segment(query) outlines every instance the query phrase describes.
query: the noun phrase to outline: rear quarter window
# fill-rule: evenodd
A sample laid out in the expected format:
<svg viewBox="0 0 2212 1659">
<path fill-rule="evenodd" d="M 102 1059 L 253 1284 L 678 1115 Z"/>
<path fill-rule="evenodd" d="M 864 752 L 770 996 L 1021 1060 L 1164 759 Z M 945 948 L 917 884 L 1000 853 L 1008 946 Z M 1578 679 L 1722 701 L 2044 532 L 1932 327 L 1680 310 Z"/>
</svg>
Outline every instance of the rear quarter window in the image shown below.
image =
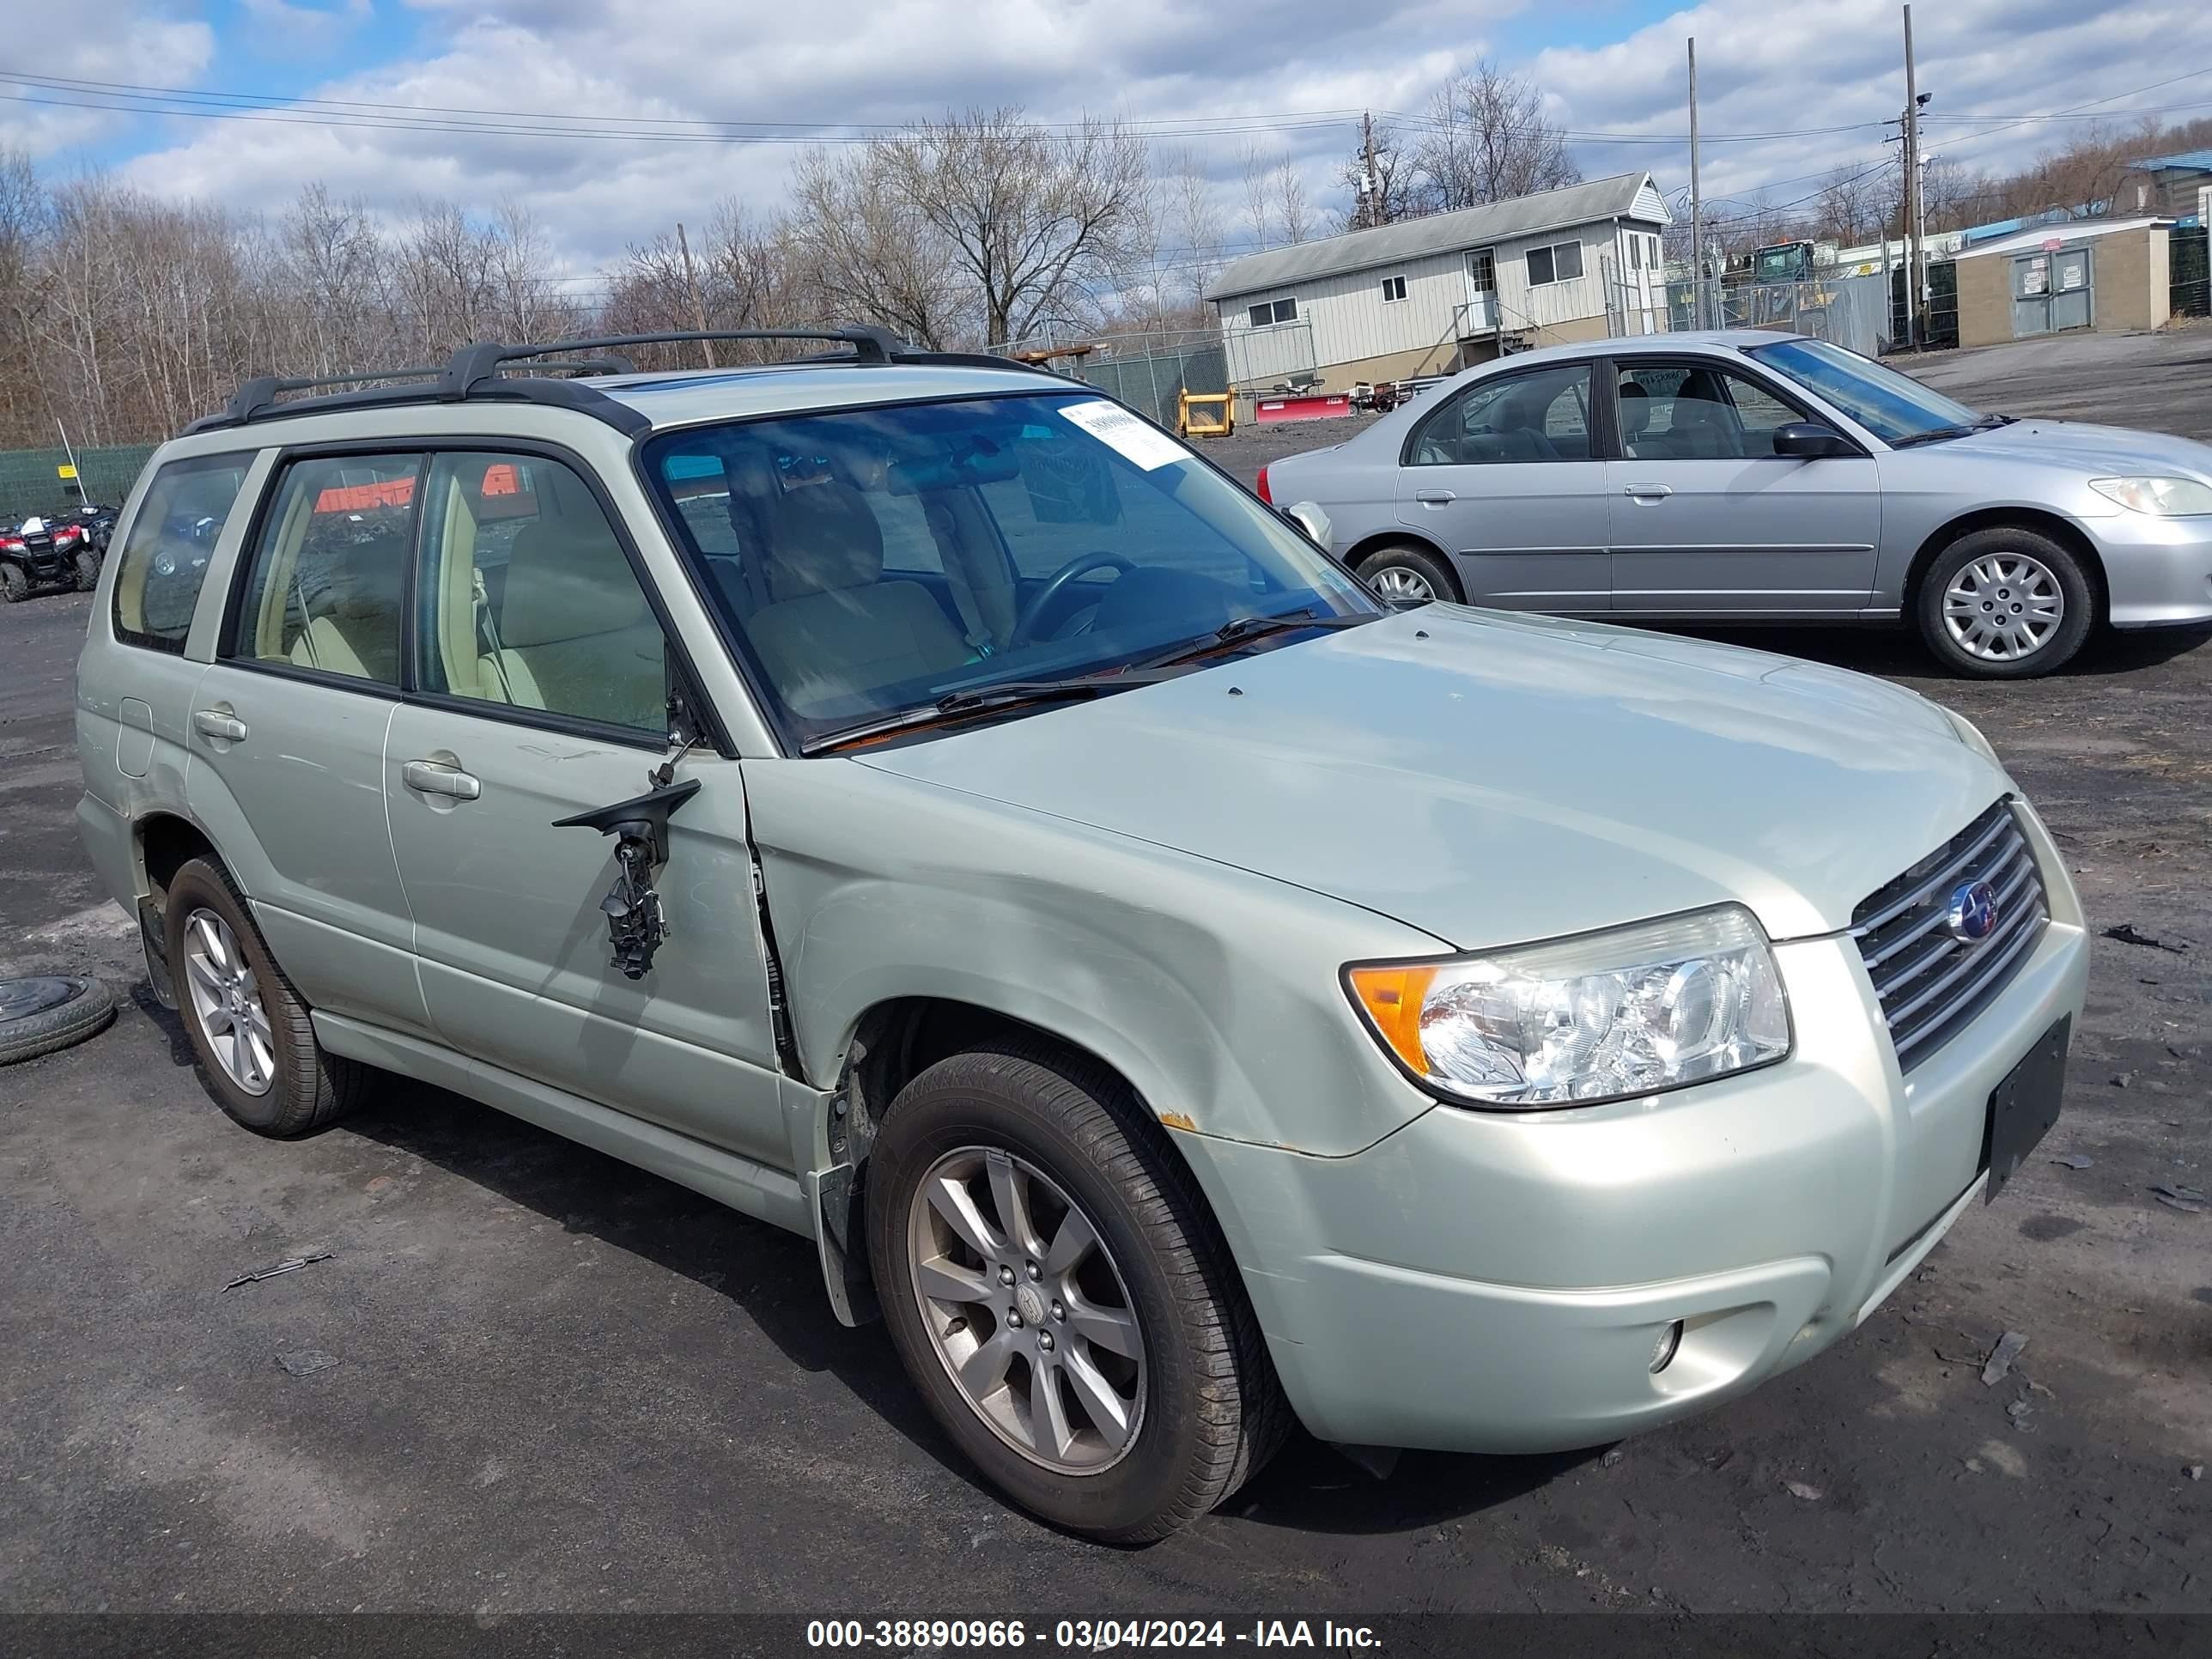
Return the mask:
<svg viewBox="0 0 2212 1659">
<path fill-rule="evenodd" d="M 252 453 L 190 458 L 163 464 L 148 487 L 120 553 L 111 605 L 114 636 L 125 644 L 181 656 L 215 547 L 235 505 L 254 457 Z"/>
</svg>

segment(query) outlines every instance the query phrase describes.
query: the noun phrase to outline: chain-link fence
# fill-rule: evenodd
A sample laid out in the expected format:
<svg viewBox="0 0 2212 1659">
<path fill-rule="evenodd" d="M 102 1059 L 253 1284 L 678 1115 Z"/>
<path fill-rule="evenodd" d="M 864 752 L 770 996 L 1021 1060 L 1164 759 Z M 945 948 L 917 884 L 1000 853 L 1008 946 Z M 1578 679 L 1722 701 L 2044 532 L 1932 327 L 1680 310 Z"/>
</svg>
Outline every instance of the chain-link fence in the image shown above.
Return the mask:
<svg viewBox="0 0 2212 1659">
<path fill-rule="evenodd" d="M 2212 315 L 2212 258 L 2208 258 L 2208 227 L 2202 225 L 2174 228 L 2170 234 L 2170 310 L 2177 317 Z"/>
<path fill-rule="evenodd" d="M 119 507 L 156 445 L 133 445 L 75 451 L 81 496 L 61 475 L 61 469 L 70 463 L 70 453 L 62 448 L 0 452 L 0 522 L 12 526 L 28 515 L 52 514 L 85 502 Z"/>
<path fill-rule="evenodd" d="M 1925 313 L 1920 323 L 1920 344 L 1929 349 L 1954 349 L 1959 343 L 1956 261 L 1929 261 L 1926 268 L 1927 294 Z M 1891 271 L 1889 286 L 1892 337 L 1901 345 L 1911 342 L 1912 331 L 1906 305 L 1905 268 L 1901 264 Z"/>
<path fill-rule="evenodd" d="M 1249 416 L 1249 399 L 1317 379 L 1310 325 L 1301 321 L 1261 329 L 1225 331 L 1215 329 L 1125 331 L 1091 336 L 1058 348 L 1031 339 L 1004 349 L 1005 355 L 1036 356 L 1050 350 L 1049 367 L 1097 386 L 1171 429 L 1177 424 L 1181 393 L 1237 393 L 1243 402 L 1238 418 Z"/>
<path fill-rule="evenodd" d="M 1870 356 L 1879 354 L 1891 341 L 1883 278 L 1878 275 L 1817 278 L 1802 283 L 1733 285 L 1717 278 L 1665 283 L 1664 307 L 1620 296 L 1607 309 L 1615 334 L 1658 331 L 1653 325 L 1672 331 L 1748 328 L 1794 332 L 1825 340 Z"/>
</svg>

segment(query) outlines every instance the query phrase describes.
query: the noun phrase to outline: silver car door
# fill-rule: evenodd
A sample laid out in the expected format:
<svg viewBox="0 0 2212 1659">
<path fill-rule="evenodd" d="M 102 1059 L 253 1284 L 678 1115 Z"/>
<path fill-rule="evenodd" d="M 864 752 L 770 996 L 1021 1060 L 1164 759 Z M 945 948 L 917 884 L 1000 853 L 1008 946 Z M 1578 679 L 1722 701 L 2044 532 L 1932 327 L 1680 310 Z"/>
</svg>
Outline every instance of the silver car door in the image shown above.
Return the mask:
<svg viewBox="0 0 2212 1659">
<path fill-rule="evenodd" d="M 411 923 L 384 822 L 383 752 L 386 728 L 398 702 L 402 602 L 421 456 L 381 453 L 295 459 L 283 468 L 242 566 L 215 659 L 192 689 L 185 730 L 192 759 L 186 774 L 186 802 L 224 855 L 276 961 L 313 1006 L 389 1027 L 422 1032 L 428 1024 L 411 956 Z"/>
<path fill-rule="evenodd" d="M 1594 447 L 1591 364 L 1578 362 L 1510 372 L 1484 379 L 1458 392 L 1413 428 L 1401 455 L 1396 488 L 1398 521 L 1449 553 L 1470 604 L 1577 613 L 1607 611 L 1611 605 L 1605 465 Z"/>
<path fill-rule="evenodd" d="M 598 496 L 573 467 L 543 453 L 451 453 L 434 456 L 428 474 L 412 695 L 392 720 L 385 755 L 392 845 L 416 921 L 414 949 L 437 1034 L 455 1049 L 784 1170 L 794 1162 L 781 1113 L 741 775 L 737 763 L 695 749 L 679 771 L 702 786 L 672 822 L 667 861 L 657 882 L 670 933 L 647 974 L 633 981 L 614 966 L 603 902 L 617 875 L 613 840 L 554 821 L 641 794 L 667 747 L 669 650 L 644 584 Z"/>
<path fill-rule="evenodd" d="M 1620 364 L 1616 392 L 1621 458 L 1607 465 L 1615 610 L 1656 616 L 1855 616 L 1866 605 L 1874 582 L 1881 509 L 1875 461 L 1864 455 L 1806 459 L 1775 454 L 1774 430 L 1809 417 L 1765 382 L 1706 359 L 1628 359 Z"/>
</svg>

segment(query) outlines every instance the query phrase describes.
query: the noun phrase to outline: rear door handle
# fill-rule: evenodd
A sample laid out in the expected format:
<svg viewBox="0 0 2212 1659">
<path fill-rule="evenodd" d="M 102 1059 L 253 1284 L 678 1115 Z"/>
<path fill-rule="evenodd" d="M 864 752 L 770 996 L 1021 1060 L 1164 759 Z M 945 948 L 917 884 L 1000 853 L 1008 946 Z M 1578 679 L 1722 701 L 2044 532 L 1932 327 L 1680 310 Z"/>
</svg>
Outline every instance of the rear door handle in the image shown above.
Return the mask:
<svg viewBox="0 0 2212 1659">
<path fill-rule="evenodd" d="M 242 740 L 248 735 L 248 727 L 226 706 L 194 711 L 192 718 L 195 728 L 205 737 L 236 742 Z"/>
<path fill-rule="evenodd" d="M 411 760 L 403 764 L 402 777 L 406 787 L 421 793 L 436 795 L 465 801 L 480 799 L 481 787 L 478 779 L 453 766 L 429 760 Z"/>
<path fill-rule="evenodd" d="M 1645 500 L 1658 500 L 1670 496 L 1673 492 L 1671 487 L 1654 483 L 1630 483 L 1626 487 L 1625 494 L 1632 497 Z"/>
<path fill-rule="evenodd" d="M 1423 504 L 1438 506 L 1449 504 L 1456 499 L 1455 492 L 1448 489 L 1430 489 L 1415 491 L 1414 500 Z"/>
</svg>

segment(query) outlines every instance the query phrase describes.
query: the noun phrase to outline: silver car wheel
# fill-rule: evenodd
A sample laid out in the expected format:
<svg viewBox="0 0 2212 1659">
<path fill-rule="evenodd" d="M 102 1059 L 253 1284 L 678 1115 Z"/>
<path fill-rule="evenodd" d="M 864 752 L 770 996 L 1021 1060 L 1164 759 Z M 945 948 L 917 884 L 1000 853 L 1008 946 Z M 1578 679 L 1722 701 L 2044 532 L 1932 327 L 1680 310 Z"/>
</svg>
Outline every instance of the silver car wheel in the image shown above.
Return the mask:
<svg viewBox="0 0 2212 1659">
<path fill-rule="evenodd" d="M 1059 1184 L 1033 1164 L 999 1149 L 971 1146 L 948 1152 L 933 1164 L 915 1191 L 908 1219 L 912 1287 L 937 1355 L 969 1407 L 1000 1438 L 1026 1458 L 1057 1474 L 1094 1474 L 1118 1462 L 1133 1446 L 1139 1432 L 1146 1386 L 1146 1351 L 1132 1301 L 1097 1227 Z"/>
<path fill-rule="evenodd" d="M 1970 655 L 1987 660 L 2017 661 L 2039 651 L 2059 629 L 2066 613 L 2063 591 L 2055 574 L 2038 559 L 2021 553 L 1996 553 L 1970 561 L 1954 577 L 1944 595 L 1944 624 L 1951 640 Z"/>
<path fill-rule="evenodd" d="M 1371 590 L 1385 599 L 1404 599 L 1433 602 L 1436 595 L 1429 582 L 1418 572 L 1404 566 L 1387 565 L 1364 574 Z"/>
<path fill-rule="evenodd" d="M 201 908 L 190 914 L 185 926 L 185 977 L 194 1014 L 213 1054 L 232 1082 L 251 1096 L 265 1095 L 274 1081 L 273 1045 L 270 1024 L 253 973 L 233 931 L 218 914 Z"/>
</svg>

